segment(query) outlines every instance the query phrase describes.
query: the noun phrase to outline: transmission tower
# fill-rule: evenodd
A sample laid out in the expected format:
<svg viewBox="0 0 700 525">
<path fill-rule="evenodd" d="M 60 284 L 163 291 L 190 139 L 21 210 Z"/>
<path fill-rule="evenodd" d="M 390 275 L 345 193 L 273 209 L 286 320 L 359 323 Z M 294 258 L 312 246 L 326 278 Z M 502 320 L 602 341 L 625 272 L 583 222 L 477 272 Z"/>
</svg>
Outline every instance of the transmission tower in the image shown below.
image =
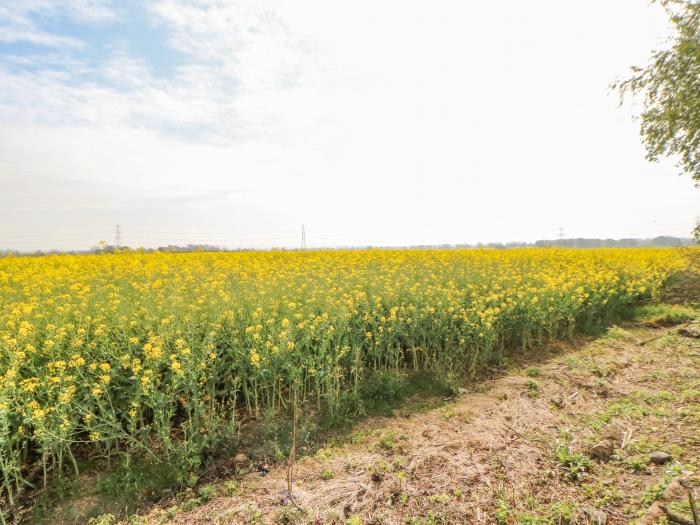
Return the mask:
<svg viewBox="0 0 700 525">
<path fill-rule="evenodd" d="M 121 242 L 121 229 L 119 224 L 117 224 L 115 228 L 115 248 L 120 248 Z"/>
<path fill-rule="evenodd" d="M 559 238 L 560 244 L 562 240 L 563 242 L 564 234 L 564 229 L 563 227 L 559 227 Z"/>
<path fill-rule="evenodd" d="M 305 227 L 302 223 L 301 234 L 301 248 L 302 250 L 306 250 L 307 248 L 305 231 Z"/>
</svg>

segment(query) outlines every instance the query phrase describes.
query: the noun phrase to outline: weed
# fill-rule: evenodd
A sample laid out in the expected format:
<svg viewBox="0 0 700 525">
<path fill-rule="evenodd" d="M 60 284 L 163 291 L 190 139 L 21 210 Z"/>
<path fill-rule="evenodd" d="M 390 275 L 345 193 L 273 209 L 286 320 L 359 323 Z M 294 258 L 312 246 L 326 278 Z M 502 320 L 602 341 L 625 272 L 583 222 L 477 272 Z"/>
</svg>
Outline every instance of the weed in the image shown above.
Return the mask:
<svg viewBox="0 0 700 525">
<path fill-rule="evenodd" d="M 499 525 L 506 525 L 510 522 L 511 512 L 509 505 L 504 499 L 499 499 L 496 503 L 495 516 L 496 520 Z"/>
<path fill-rule="evenodd" d="M 278 509 L 275 513 L 273 519 L 274 522 L 282 525 L 290 525 L 298 522 L 306 516 L 307 512 L 294 506 L 295 505 L 288 504 Z"/>
<path fill-rule="evenodd" d="M 525 375 L 529 376 L 527 377 L 535 378 L 540 376 L 540 369 L 536 367 L 532 366 L 529 366 L 525 371 Z"/>
<path fill-rule="evenodd" d="M 532 380 L 528 380 L 524 382 L 525 389 L 526 387 L 527 396 L 532 398 L 536 398 L 541 396 L 541 392 L 539 390 L 539 385 L 536 381 Z"/>
<path fill-rule="evenodd" d="M 187 500 L 186 500 L 182 507 L 184 511 L 190 511 L 196 508 L 202 504 L 203 502 L 201 498 L 191 498 Z"/>
<path fill-rule="evenodd" d="M 572 452 L 566 440 L 559 440 L 556 447 L 555 452 L 556 458 L 559 466 L 566 474 L 567 478 L 573 481 L 578 481 L 582 479 L 583 475 L 591 469 L 593 465 L 589 458 L 583 454 Z"/>
<path fill-rule="evenodd" d="M 438 503 L 445 504 L 449 503 L 452 499 L 450 495 L 445 493 L 440 493 L 442 494 L 436 494 L 429 496 L 428 500 L 433 503 Z"/>
<path fill-rule="evenodd" d="M 399 440 L 400 441 L 407 439 L 407 435 L 405 433 L 392 431 L 388 431 L 381 436 L 377 444 L 379 448 L 386 450 L 393 450 Z"/>
<path fill-rule="evenodd" d="M 89 525 L 112 525 L 116 521 L 116 516 L 110 513 L 106 513 L 89 519 L 88 522 Z"/>
</svg>

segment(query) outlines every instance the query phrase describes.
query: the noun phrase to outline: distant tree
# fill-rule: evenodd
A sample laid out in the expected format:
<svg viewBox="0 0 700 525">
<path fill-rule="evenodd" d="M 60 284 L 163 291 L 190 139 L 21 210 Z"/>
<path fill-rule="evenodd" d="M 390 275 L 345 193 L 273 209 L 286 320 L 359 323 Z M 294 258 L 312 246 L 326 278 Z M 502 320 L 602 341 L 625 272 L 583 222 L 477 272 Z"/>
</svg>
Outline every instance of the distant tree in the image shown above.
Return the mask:
<svg viewBox="0 0 700 525">
<path fill-rule="evenodd" d="M 678 159 L 678 167 L 700 186 L 700 4 L 695 0 L 651 0 L 664 5 L 675 30 L 667 49 L 653 52 L 650 63 L 645 68 L 633 67 L 631 78 L 613 83 L 612 87 L 620 94 L 622 102 L 627 94 L 641 97 L 643 101 L 643 110 L 640 115 L 641 128 L 640 133 L 650 161 L 655 161 L 664 156 L 672 156 Z"/>
</svg>

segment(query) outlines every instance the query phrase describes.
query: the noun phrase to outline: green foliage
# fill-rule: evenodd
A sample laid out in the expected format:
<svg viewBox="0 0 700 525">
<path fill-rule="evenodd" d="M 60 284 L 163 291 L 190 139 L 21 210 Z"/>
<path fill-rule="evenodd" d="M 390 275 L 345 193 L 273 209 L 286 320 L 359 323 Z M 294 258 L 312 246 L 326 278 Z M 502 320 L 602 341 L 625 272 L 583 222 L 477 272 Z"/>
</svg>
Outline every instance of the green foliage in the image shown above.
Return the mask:
<svg viewBox="0 0 700 525">
<path fill-rule="evenodd" d="M 540 397 L 541 393 L 539 390 L 539 385 L 536 381 L 532 380 L 528 380 L 524 383 L 527 393 L 528 397 L 535 398 Z"/>
<path fill-rule="evenodd" d="M 529 377 L 535 378 L 540 376 L 540 372 L 539 368 L 532 366 L 530 367 L 529 367 L 525 370 L 525 374 Z"/>
<path fill-rule="evenodd" d="M 432 495 L 428 498 L 431 503 L 436 503 L 445 504 L 449 503 L 452 499 L 450 495 L 445 493 L 439 493 L 441 494 L 436 494 Z"/>
<path fill-rule="evenodd" d="M 298 523 L 306 516 L 306 511 L 298 508 L 293 505 L 289 504 L 278 509 L 273 518 L 274 522 L 278 524 L 287 525 Z"/>
<path fill-rule="evenodd" d="M 499 499 L 496 504 L 495 515 L 496 520 L 499 525 L 506 525 L 509 521 L 509 519 L 511 512 L 510 508 L 508 504 L 505 500 Z"/>
<path fill-rule="evenodd" d="M 216 487 L 212 485 L 206 485 L 198 489 L 198 495 L 200 499 L 204 502 L 209 501 L 216 493 Z"/>
<path fill-rule="evenodd" d="M 404 396 L 407 380 L 406 376 L 398 375 L 393 372 L 385 372 L 381 371 L 373 374 L 364 381 L 361 387 L 361 398 L 368 411 L 375 412 L 381 412 L 389 410 Z"/>
<path fill-rule="evenodd" d="M 567 440 L 563 439 L 558 441 L 555 451 L 556 458 L 559 466 L 566 474 L 571 481 L 579 481 L 584 473 L 590 470 L 592 463 L 588 457 L 581 453 L 576 453 L 571 451 Z"/>
<path fill-rule="evenodd" d="M 105 513 L 107 514 L 102 514 L 96 517 L 90 518 L 88 521 L 88 525 L 111 525 L 116 522 L 116 517 L 110 513 Z"/>
<path fill-rule="evenodd" d="M 666 489 L 674 479 L 680 476 L 683 471 L 683 465 L 676 462 L 665 468 L 663 477 L 660 482 L 649 487 L 643 496 L 642 503 L 647 507 L 659 499 L 660 499 Z"/>
<path fill-rule="evenodd" d="M 383 434 L 382 434 L 378 443 L 378 447 L 387 450 L 393 450 L 396 445 L 400 441 L 407 439 L 406 433 L 399 432 L 389 431 Z"/>
<path fill-rule="evenodd" d="M 635 307 L 631 312 L 631 318 L 644 322 L 656 324 L 660 326 L 674 326 L 685 322 L 690 321 L 698 316 L 697 311 L 690 307 L 679 305 L 662 304 L 660 305 L 646 305 Z"/>
<path fill-rule="evenodd" d="M 640 116 L 642 137 L 649 160 L 656 161 L 663 156 L 677 157 L 679 166 L 683 172 L 690 174 L 696 183 L 700 183 L 700 5 L 689 0 L 661 0 L 675 29 L 675 34 L 668 48 L 653 52 L 650 64 L 644 68 L 632 67 L 632 77 L 624 81 L 614 83 L 612 87 L 623 97 L 628 93 L 643 98 L 644 108 Z"/>
<path fill-rule="evenodd" d="M 184 465 L 173 464 L 163 461 L 157 461 L 147 458 L 143 459 L 139 458 L 123 462 L 115 469 L 98 478 L 96 487 L 97 493 L 112 497 L 121 503 L 126 511 L 131 511 L 143 502 L 158 500 L 167 490 L 188 484 L 191 474 Z"/>
</svg>

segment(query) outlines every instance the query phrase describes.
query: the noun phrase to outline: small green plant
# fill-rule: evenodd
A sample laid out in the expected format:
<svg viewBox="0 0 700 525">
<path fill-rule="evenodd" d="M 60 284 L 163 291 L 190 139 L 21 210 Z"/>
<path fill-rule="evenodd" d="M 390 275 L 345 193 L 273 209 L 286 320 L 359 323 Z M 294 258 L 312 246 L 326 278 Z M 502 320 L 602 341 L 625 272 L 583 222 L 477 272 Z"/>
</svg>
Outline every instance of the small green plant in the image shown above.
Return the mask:
<svg viewBox="0 0 700 525">
<path fill-rule="evenodd" d="M 389 431 L 383 434 L 382 434 L 377 444 L 381 448 L 387 450 L 393 450 L 397 442 L 404 440 L 408 437 L 404 433 L 391 431 Z"/>
<path fill-rule="evenodd" d="M 533 366 L 529 367 L 525 370 L 525 374 L 529 377 L 535 378 L 540 376 L 540 369 L 536 367 Z"/>
<path fill-rule="evenodd" d="M 536 398 L 541 396 L 541 392 L 539 390 L 539 385 L 536 381 L 532 380 L 527 380 L 524 384 L 527 392 L 527 396 L 532 398 Z"/>
<path fill-rule="evenodd" d="M 580 367 L 581 365 L 581 361 L 578 357 L 570 356 L 565 358 L 564 362 L 565 366 L 569 369 L 575 369 Z"/>
<path fill-rule="evenodd" d="M 330 447 L 322 447 L 316 452 L 316 456 L 318 459 L 325 460 L 332 458 L 333 454 L 332 448 Z"/>
<path fill-rule="evenodd" d="M 222 493 L 224 496 L 231 497 L 238 494 L 240 492 L 240 488 L 239 483 L 235 480 L 229 480 L 225 482 L 224 481 Z"/>
<path fill-rule="evenodd" d="M 586 495 L 588 499 L 592 500 L 597 507 L 603 507 L 620 502 L 623 499 L 624 495 L 620 489 L 617 486 L 598 480 L 590 483 L 585 483 L 581 485 L 582 492 Z"/>
<path fill-rule="evenodd" d="M 564 440 L 559 440 L 556 447 L 555 452 L 559 467 L 566 473 L 568 479 L 572 481 L 578 481 L 582 479 L 583 475 L 591 469 L 593 465 L 590 459 L 583 454 L 572 452 L 569 447 L 568 441 Z"/>
<path fill-rule="evenodd" d="M 290 504 L 288 504 L 278 509 L 275 513 L 274 518 L 274 522 L 283 525 L 289 525 L 297 523 L 305 517 L 306 511 L 298 508 Z"/>
<path fill-rule="evenodd" d="M 375 482 L 379 482 L 383 480 L 385 475 L 390 471 L 390 467 L 388 463 L 382 460 L 371 465 L 370 469 L 371 479 Z"/>
<path fill-rule="evenodd" d="M 445 408 L 441 409 L 441 414 L 443 418 L 448 419 L 452 418 L 455 414 L 454 410 L 450 407 L 443 407 Z"/>
<path fill-rule="evenodd" d="M 449 503 L 452 499 L 450 495 L 445 493 L 440 493 L 442 494 L 435 494 L 428 497 L 429 501 L 433 503 L 438 503 L 445 504 Z"/>
<path fill-rule="evenodd" d="M 649 506 L 656 500 L 660 499 L 669 484 L 683 472 L 684 468 L 682 464 L 675 462 L 665 469 L 663 479 L 658 483 L 648 488 L 643 497 L 642 501 L 645 506 Z"/>
<path fill-rule="evenodd" d="M 566 501 L 560 501 L 549 505 L 547 514 L 551 522 L 557 525 L 562 525 L 572 523 L 576 510 L 576 506 L 570 502 Z"/>
<path fill-rule="evenodd" d="M 357 444 L 362 443 L 367 437 L 367 433 L 365 432 L 359 431 L 355 431 L 351 433 L 350 442 L 353 444 Z"/>
<path fill-rule="evenodd" d="M 697 312 L 691 308 L 679 305 L 673 305 L 663 304 L 661 305 L 648 305 L 637 307 L 633 310 L 633 317 L 638 320 L 649 324 L 664 327 L 674 326 L 692 320 L 697 316 Z"/>
<path fill-rule="evenodd" d="M 329 480 L 334 478 L 334 472 L 330 469 L 326 469 L 322 471 L 321 475 L 321 479 L 325 480 Z"/>
<path fill-rule="evenodd" d="M 107 513 L 89 519 L 88 522 L 89 525 L 111 525 L 115 522 L 116 518 L 113 514 Z"/>
<path fill-rule="evenodd" d="M 202 499 L 198 498 L 190 498 L 183 504 L 183 508 L 185 511 L 189 511 L 199 506 L 203 503 Z"/>
<path fill-rule="evenodd" d="M 646 472 L 648 469 L 648 455 L 644 454 L 636 454 L 622 460 L 623 465 L 628 469 L 636 473 Z"/>
<path fill-rule="evenodd" d="M 205 485 L 198 490 L 198 495 L 200 499 L 204 502 L 209 501 L 216 493 L 216 487 L 212 485 Z"/>
<path fill-rule="evenodd" d="M 549 523 L 549 519 L 542 517 L 530 512 L 524 512 L 518 514 L 516 520 L 518 525 L 544 525 Z"/>
<path fill-rule="evenodd" d="M 509 506 L 507 502 L 503 499 L 499 499 L 496 504 L 495 515 L 496 520 L 499 525 L 508 525 L 511 515 L 511 511 Z"/>
</svg>

